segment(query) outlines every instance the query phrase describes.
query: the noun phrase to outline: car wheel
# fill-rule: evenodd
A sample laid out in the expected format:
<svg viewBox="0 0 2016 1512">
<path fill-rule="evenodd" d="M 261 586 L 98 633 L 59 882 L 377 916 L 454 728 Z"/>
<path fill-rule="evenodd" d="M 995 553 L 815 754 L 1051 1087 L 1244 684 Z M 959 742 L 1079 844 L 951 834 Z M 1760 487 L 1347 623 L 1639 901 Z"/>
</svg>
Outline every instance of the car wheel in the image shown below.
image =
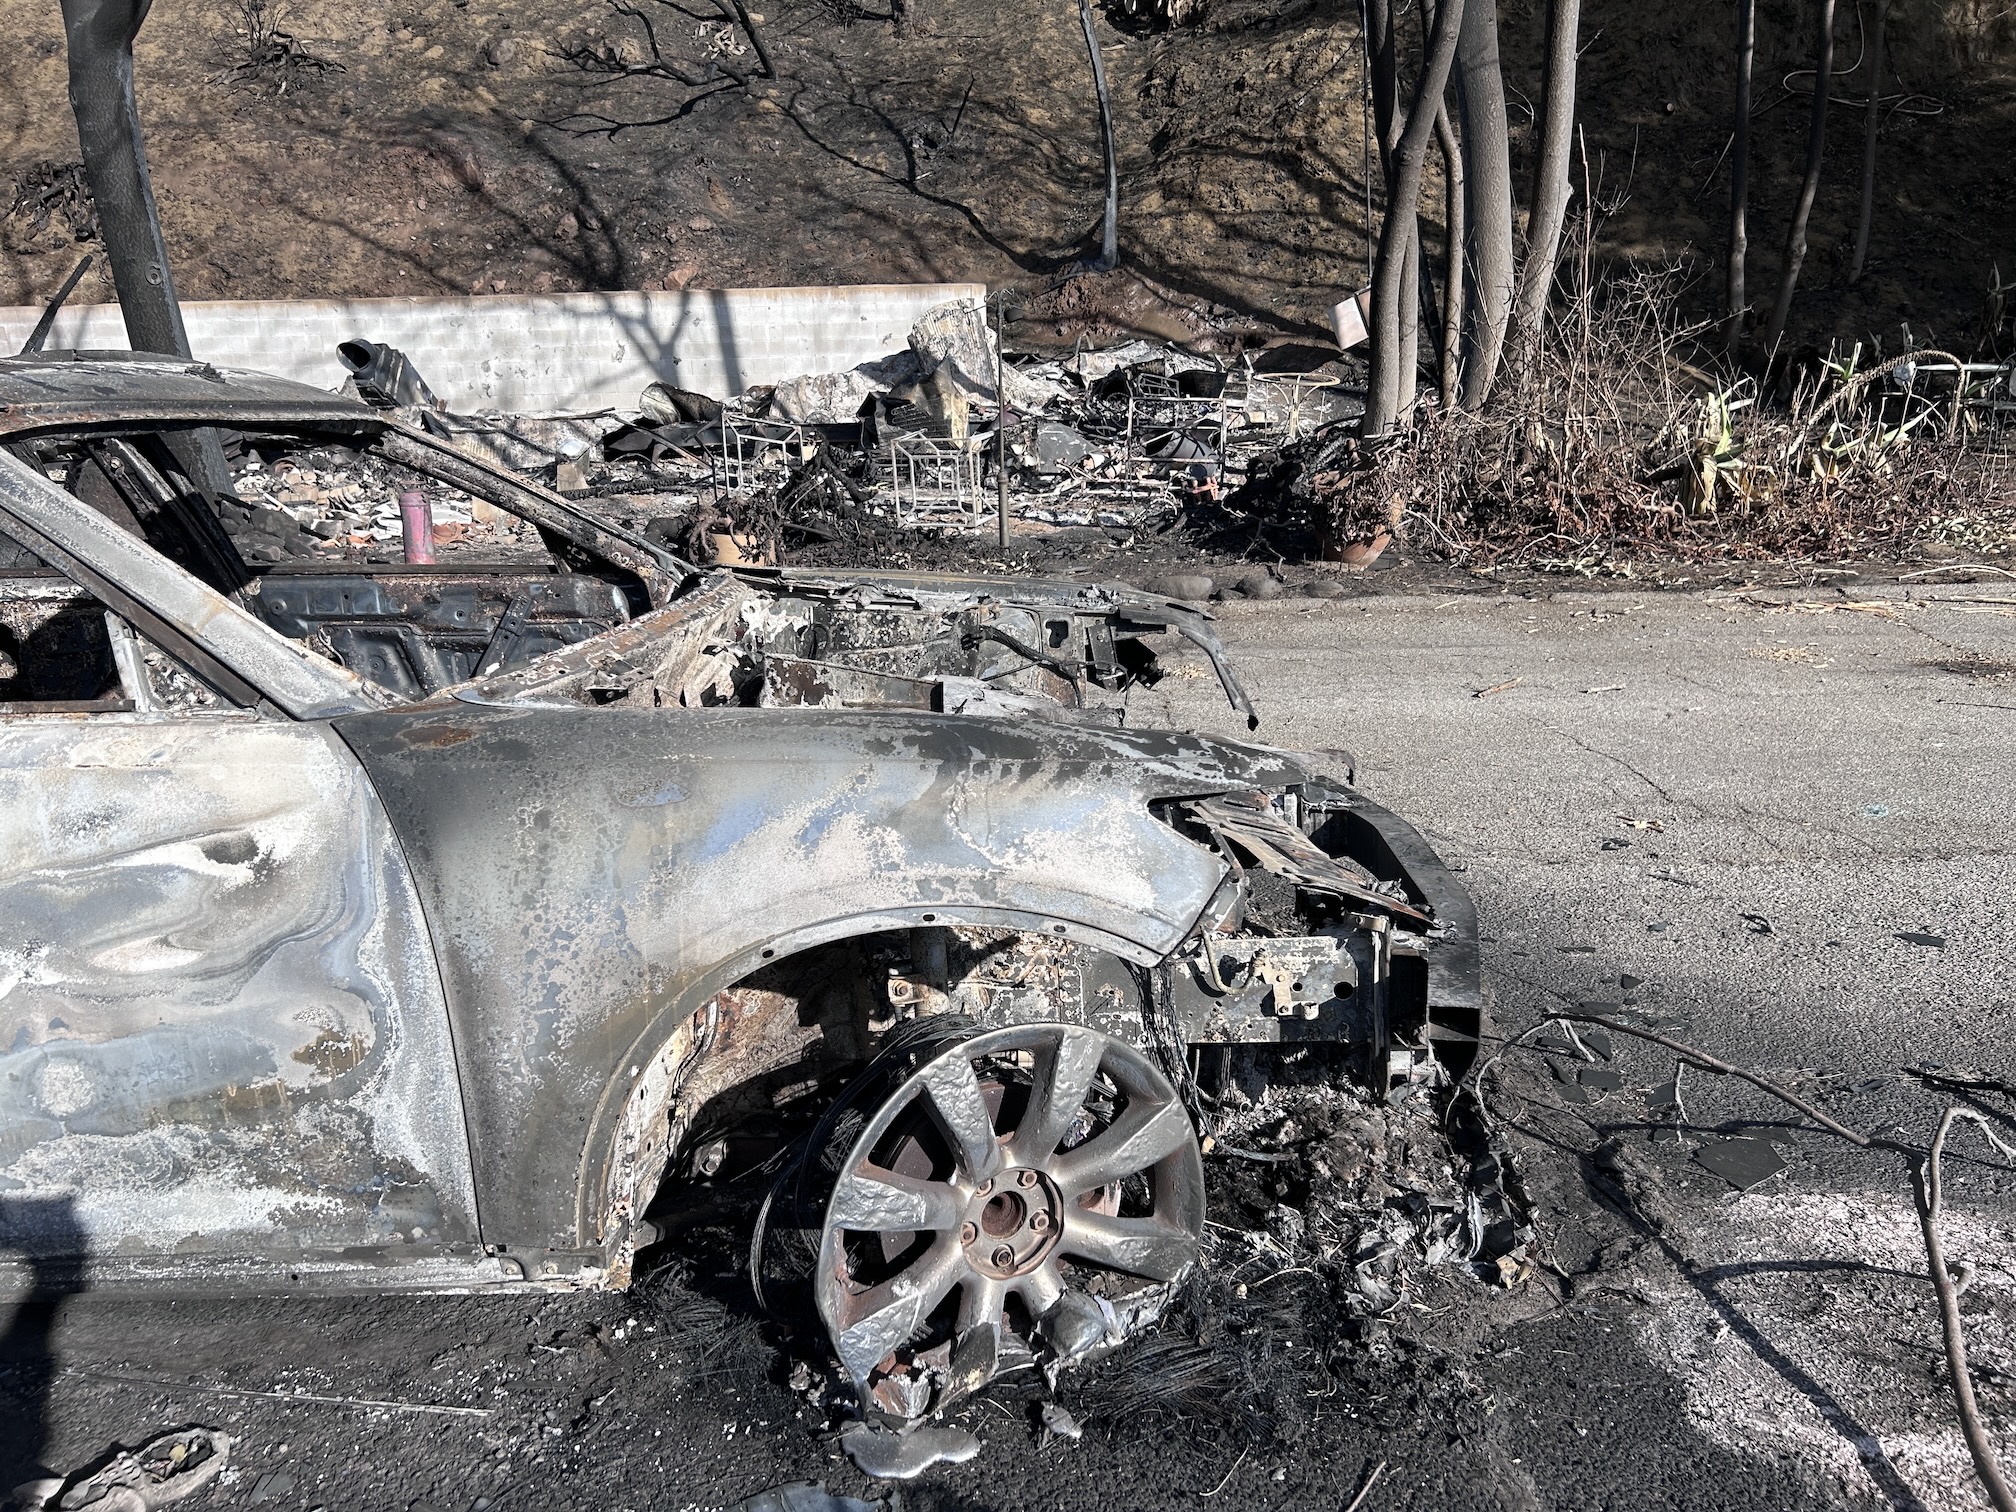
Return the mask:
<svg viewBox="0 0 2016 1512">
<path fill-rule="evenodd" d="M 922 1417 L 982 1384 L 1017 1356 L 1055 1369 L 1117 1344 L 1159 1310 L 1197 1263 L 1204 1222 L 1203 1172 L 1194 1126 L 1169 1080 L 1143 1053 L 1113 1037 L 1079 1025 L 1043 1022 L 994 1029 L 942 1049 L 916 1067 L 873 1112 L 838 1167 L 825 1207 L 813 1283 L 818 1311 L 866 1410 L 901 1420 Z"/>
</svg>

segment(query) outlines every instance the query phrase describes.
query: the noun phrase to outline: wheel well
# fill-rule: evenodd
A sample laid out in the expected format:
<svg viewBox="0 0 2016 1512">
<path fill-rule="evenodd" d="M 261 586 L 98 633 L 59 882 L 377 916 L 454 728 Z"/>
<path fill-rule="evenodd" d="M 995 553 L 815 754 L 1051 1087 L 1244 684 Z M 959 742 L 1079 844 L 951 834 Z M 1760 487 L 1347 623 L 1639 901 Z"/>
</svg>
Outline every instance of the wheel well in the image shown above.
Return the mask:
<svg viewBox="0 0 2016 1512">
<path fill-rule="evenodd" d="M 900 1022 L 935 1015 L 958 1014 L 983 1027 L 1041 1019 L 1084 1023 L 1139 1045 L 1147 1045 L 1146 1001 L 1137 969 L 1118 956 L 1047 930 L 936 923 L 848 935 L 763 962 L 679 1021 L 653 1056 L 633 1066 L 606 1171 L 596 1238 L 612 1252 L 611 1279 L 621 1285 L 635 1251 L 678 1229 L 680 1190 L 720 1186 L 748 1173 L 797 1137 Z"/>
</svg>

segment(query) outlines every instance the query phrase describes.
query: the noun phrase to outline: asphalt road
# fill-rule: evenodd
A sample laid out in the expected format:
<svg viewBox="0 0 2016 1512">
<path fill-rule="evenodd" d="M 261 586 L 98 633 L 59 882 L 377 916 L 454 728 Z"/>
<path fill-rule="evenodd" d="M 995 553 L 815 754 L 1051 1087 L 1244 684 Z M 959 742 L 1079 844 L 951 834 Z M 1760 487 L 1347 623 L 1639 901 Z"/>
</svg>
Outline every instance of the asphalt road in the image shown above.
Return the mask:
<svg viewBox="0 0 2016 1512">
<path fill-rule="evenodd" d="M 1291 600 L 1229 607 L 1224 630 L 1267 718 L 1258 738 L 1285 746 L 1353 749 L 1367 792 L 1421 825 L 1478 895 L 1496 1023 L 1514 1033 L 1560 1003 L 1635 1000 L 1716 1053 L 1794 1079 L 1846 1121 L 1926 1132 L 1940 1099 L 1901 1068 L 1929 1061 L 2015 1079 L 2016 586 L 1872 590 L 1859 601 L 1821 592 Z M 1948 1409 L 1933 1311 L 1903 1174 L 1896 1164 L 1793 1129 L 1761 1094 L 1690 1073 L 1682 1085 L 1691 1126 L 1768 1134 L 1789 1165 L 1744 1195 L 1691 1160 L 1700 1139 L 1650 1143 L 1638 1088 L 1670 1076 L 1670 1056 L 1620 1048 L 1627 1089 L 1589 1107 L 1566 1104 L 1549 1077 L 1513 1053 L 1494 1096 L 1538 1208 L 1548 1266 L 1512 1295 L 1453 1280 L 1424 1299 L 1406 1353 L 1369 1370 L 1364 1400 L 1326 1399 L 1301 1435 L 1234 1454 L 1210 1433 L 1172 1433 L 1166 1422 L 1094 1423 L 1079 1442 L 1040 1444 L 1021 1405 L 983 1402 L 969 1416 L 987 1444 L 979 1459 L 902 1488 L 903 1508 L 1343 1508 L 1375 1463 L 1388 1466 L 1365 1508 L 1577 1508 L 1982 1507 Z M 39 1459 L 62 1468 L 189 1421 L 227 1429 L 241 1440 L 231 1485 L 189 1506 L 663 1509 L 718 1506 L 780 1481 L 819 1476 L 837 1491 L 871 1494 L 825 1436 L 826 1404 L 796 1394 L 758 1328 L 733 1315 L 622 1298 L 124 1302 L 65 1298 L 31 1331 L 53 1345 L 54 1369 L 14 1365 L 0 1382 L 0 1436 L 41 1412 Z M 1984 1400 L 2007 1460 L 2016 1454 L 2016 1185 L 1969 1133 L 1948 1160 L 1948 1253 L 1977 1267 L 1964 1301 Z M 1243 735 L 1195 658 L 1178 657 L 1141 717 Z M 257 1393 L 303 1391 L 339 1401 L 276 1401 Z M 1383 1372 L 1435 1388 L 1389 1393 Z M 19 1473 L 24 1426 L 0 1464 Z"/>
</svg>

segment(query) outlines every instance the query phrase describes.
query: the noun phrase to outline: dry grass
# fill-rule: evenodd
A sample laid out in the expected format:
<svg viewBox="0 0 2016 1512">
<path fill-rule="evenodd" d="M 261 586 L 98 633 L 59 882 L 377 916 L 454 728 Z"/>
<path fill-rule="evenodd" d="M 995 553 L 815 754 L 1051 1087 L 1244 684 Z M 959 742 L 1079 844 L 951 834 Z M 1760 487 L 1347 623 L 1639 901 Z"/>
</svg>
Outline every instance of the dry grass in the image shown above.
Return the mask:
<svg viewBox="0 0 2016 1512">
<path fill-rule="evenodd" d="M 2016 547 L 2016 450 L 2002 429 L 1947 385 L 1901 387 L 1904 358 L 1869 368 L 1857 352 L 1814 363 L 1778 398 L 1722 365 L 1706 329 L 1681 318 L 1688 271 L 1674 267 L 1594 279 L 1584 273 L 1539 350 L 1515 356 L 1493 403 L 1477 415 L 1425 412 L 1412 430 L 1382 442 L 1311 448 L 1293 486 L 1316 531 L 1338 542 L 1369 539 L 1394 525 L 1417 546 L 1477 567 L 1510 564 L 1589 572 L 1638 558 L 1898 556 L 1934 540 L 1992 553 Z"/>
</svg>

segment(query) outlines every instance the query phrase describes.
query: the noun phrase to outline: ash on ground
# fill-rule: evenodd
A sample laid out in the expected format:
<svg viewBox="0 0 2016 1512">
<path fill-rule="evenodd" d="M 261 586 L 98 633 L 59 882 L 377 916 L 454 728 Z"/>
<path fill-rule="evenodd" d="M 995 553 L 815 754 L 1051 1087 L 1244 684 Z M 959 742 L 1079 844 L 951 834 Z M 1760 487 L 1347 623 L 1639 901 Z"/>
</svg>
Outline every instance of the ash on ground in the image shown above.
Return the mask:
<svg viewBox="0 0 2016 1512">
<path fill-rule="evenodd" d="M 1456 1430 L 1481 1411 L 1473 1385 L 1434 1334 L 1426 1295 L 1454 1292 L 1470 1309 L 1528 1278 L 1533 1233 L 1509 1157 L 1456 1105 L 1447 1086 L 1407 1085 L 1383 1099 L 1317 1049 L 1258 1056 L 1242 1049 L 1214 1105 L 1204 1107 L 1208 1223 L 1203 1265 L 1158 1328 L 1115 1360 L 1062 1382 L 1057 1400 L 1092 1428 L 1133 1434 L 1157 1423 L 1250 1445 L 1292 1438 L 1326 1411 L 1402 1423 L 1436 1419 Z"/>
</svg>

